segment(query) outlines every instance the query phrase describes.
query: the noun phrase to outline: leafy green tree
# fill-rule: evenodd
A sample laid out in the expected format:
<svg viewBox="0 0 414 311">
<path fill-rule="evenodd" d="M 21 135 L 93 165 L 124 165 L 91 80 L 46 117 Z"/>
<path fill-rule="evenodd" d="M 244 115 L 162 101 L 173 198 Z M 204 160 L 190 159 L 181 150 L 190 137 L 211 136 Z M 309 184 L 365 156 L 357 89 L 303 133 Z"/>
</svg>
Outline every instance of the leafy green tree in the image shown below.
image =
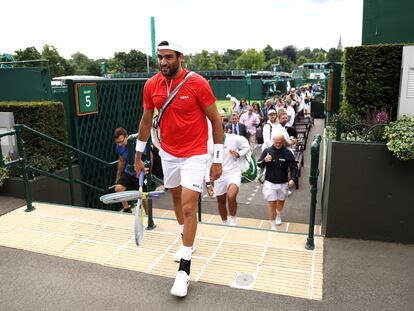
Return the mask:
<svg viewBox="0 0 414 311">
<path fill-rule="evenodd" d="M 302 55 L 300 56 L 299 56 L 296 62 L 296 65 L 299 66 L 305 63 L 307 63 L 311 61 L 303 55 Z"/>
<path fill-rule="evenodd" d="M 261 51 L 263 51 L 265 58 L 265 62 L 267 62 L 273 58 L 273 52 L 274 52 L 272 47 L 269 45 L 268 45 Z"/>
<path fill-rule="evenodd" d="M 228 49 L 223 55 L 223 61 L 226 65 L 227 63 L 227 69 L 235 69 L 236 67 L 236 59 L 242 54 L 242 50 L 240 49 L 235 50 L 231 49 Z"/>
<path fill-rule="evenodd" d="M 295 46 L 291 45 L 287 46 L 282 49 L 283 54 L 287 56 L 287 57 L 292 63 L 296 63 L 297 53 L 297 48 Z"/>
<path fill-rule="evenodd" d="M 42 54 L 42 58 L 47 59 L 49 62 L 50 73 L 52 78 L 55 77 L 66 75 L 73 75 L 74 73 L 73 67 L 61 56 L 59 54 L 56 48 L 53 46 L 45 44 L 43 47 Z"/>
<path fill-rule="evenodd" d="M 100 75 L 99 64 L 96 64 L 95 60 L 90 59 L 85 55 L 79 52 L 77 52 L 71 56 L 71 60 L 70 58 L 69 63 L 74 69 L 74 74 L 79 75 Z"/>
<path fill-rule="evenodd" d="M 39 51 L 34 47 L 28 47 L 23 50 L 21 50 L 15 51 L 14 59 L 17 61 L 37 60 L 41 59 L 41 55 Z M 37 63 L 26 63 L 25 66 L 28 67 L 34 67 L 40 65 Z"/>
<path fill-rule="evenodd" d="M 331 48 L 328 52 L 327 54 L 327 58 L 328 62 L 341 62 L 343 53 L 339 50 L 335 48 Z"/>
<path fill-rule="evenodd" d="M 215 65 L 217 71 L 218 70 L 223 70 L 227 69 L 227 67 L 225 63 L 223 61 L 223 57 L 222 55 L 217 52 L 219 51 L 214 51 L 212 55 L 211 53 L 211 58 Z"/>
<path fill-rule="evenodd" d="M 254 49 L 248 49 L 247 51 L 243 52 L 242 53 L 236 60 L 236 69 L 242 69 L 259 70 L 263 70 L 265 63 L 265 57 L 263 51 L 258 52 Z"/>
<path fill-rule="evenodd" d="M 147 72 L 147 55 L 139 51 L 135 50 L 131 50 L 129 53 L 121 52 L 115 52 L 114 57 L 108 62 L 108 66 L 111 72 Z M 155 69 L 156 65 L 150 56 L 149 61 L 150 68 Z"/>
<path fill-rule="evenodd" d="M 298 60 L 301 56 L 309 60 L 313 58 L 314 56 L 314 55 L 310 49 L 309 47 L 306 47 L 302 50 L 298 50 L 297 53 L 297 59 L 296 63 L 298 64 Z"/>
<path fill-rule="evenodd" d="M 213 59 L 207 50 L 202 50 L 200 54 L 197 54 L 195 58 L 194 57 L 194 62 L 195 70 L 216 70 L 217 68 L 217 66 Z"/>
</svg>

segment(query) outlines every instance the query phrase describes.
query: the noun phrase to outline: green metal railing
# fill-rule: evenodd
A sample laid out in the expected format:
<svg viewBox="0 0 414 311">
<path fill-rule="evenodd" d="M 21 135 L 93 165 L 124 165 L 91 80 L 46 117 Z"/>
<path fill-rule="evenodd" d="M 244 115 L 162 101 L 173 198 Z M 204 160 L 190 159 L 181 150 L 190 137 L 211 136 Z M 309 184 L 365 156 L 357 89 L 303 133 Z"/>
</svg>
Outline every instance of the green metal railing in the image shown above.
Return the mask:
<svg viewBox="0 0 414 311">
<path fill-rule="evenodd" d="M 73 177 L 73 162 L 75 154 L 92 160 L 106 167 L 111 167 L 117 164 L 119 161 L 108 162 L 100 159 L 78 149 L 57 140 L 22 124 L 16 124 L 13 130 L 1 133 L 0 132 L 0 137 L 16 135 L 18 151 L 18 158 L 7 162 L 4 162 L 2 157 L 0 157 L 0 166 L 7 167 L 18 164 L 21 165 L 27 209 L 24 211 L 29 212 L 35 209 L 32 203 L 32 199 L 28 174 L 30 171 L 56 179 L 69 184 L 70 197 L 71 205 L 74 205 L 74 183 L 79 184 L 95 190 L 103 194 L 110 191 L 114 188 L 114 184 L 105 188 L 97 187 L 89 183 Z M 27 164 L 23 140 L 21 134 L 23 130 L 51 142 L 63 147 L 67 150 L 68 178 L 63 177 L 37 168 Z M 149 204 L 148 209 L 148 228 L 155 228 L 152 215 L 152 205 Z M 151 182 L 151 174 L 149 176 Z"/>
<path fill-rule="evenodd" d="M 314 230 L 316 209 L 317 195 L 317 188 L 319 172 L 319 152 L 320 148 L 321 136 L 317 135 L 314 139 L 311 146 L 311 164 L 309 182 L 311 186 L 310 193 L 311 191 L 310 217 L 309 215 L 309 229 L 307 241 L 305 248 L 309 250 L 313 250 L 315 246 L 314 241 Z"/>
</svg>

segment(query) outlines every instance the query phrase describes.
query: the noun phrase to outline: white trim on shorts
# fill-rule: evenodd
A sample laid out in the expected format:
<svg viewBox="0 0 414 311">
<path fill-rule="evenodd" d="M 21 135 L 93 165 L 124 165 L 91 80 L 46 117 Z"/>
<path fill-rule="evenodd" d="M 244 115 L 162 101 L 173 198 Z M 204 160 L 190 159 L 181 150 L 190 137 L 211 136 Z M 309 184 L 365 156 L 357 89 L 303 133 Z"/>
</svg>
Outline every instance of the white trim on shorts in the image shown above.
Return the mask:
<svg viewBox="0 0 414 311">
<path fill-rule="evenodd" d="M 268 201 L 279 201 L 277 200 L 283 201 L 286 199 L 288 192 L 288 183 L 277 184 L 269 182 L 270 181 L 265 181 L 263 185 L 262 192 L 265 200 Z"/>
<path fill-rule="evenodd" d="M 194 191 L 202 192 L 206 168 L 209 158 L 208 154 L 194 156 L 186 158 L 177 158 L 163 150 L 161 148 L 159 153 L 161 158 L 164 177 L 164 187 L 169 189 L 181 186 Z"/>
</svg>

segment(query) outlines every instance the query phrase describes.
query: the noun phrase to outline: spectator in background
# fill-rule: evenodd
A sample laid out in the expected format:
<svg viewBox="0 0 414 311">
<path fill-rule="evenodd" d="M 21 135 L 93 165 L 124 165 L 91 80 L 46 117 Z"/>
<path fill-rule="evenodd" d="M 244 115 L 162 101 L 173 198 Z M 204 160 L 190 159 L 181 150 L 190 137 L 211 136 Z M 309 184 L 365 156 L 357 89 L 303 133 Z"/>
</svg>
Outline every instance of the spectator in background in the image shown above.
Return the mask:
<svg viewBox="0 0 414 311">
<path fill-rule="evenodd" d="M 263 138 L 262 151 L 271 146 L 273 142 L 272 141 L 273 135 L 276 131 L 276 126 L 278 123 L 276 111 L 274 109 L 270 109 L 268 112 L 268 120 L 263 126 Z"/>
<path fill-rule="evenodd" d="M 240 123 L 244 124 L 248 133 L 248 137 L 249 143 L 253 150 L 256 146 L 256 127 L 260 124 L 260 120 L 258 116 L 253 112 L 254 110 L 252 106 L 248 106 L 248 111 L 244 113 L 240 116 Z"/>
<path fill-rule="evenodd" d="M 240 105 L 238 110 L 237 112 L 239 113 L 239 117 L 244 113 L 248 111 L 249 105 L 248 106 L 246 98 L 242 98 L 240 101 Z"/>
<path fill-rule="evenodd" d="M 232 117 L 231 118 L 231 123 L 228 123 L 225 127 L 225 133 L 230 133 L 241 136 L 246 137 L 244 138 L 248 139 L 248 134 L 246 128 L 244 124 L 239 122 L 239 118 L 237 113 L 233 113 Z"/>
<path fill-rule="evenodd" d="M 260 120 L 260 124 L 262 124 L 264 120 L 263 112 L 262 111 L 260 106 L 258 102 L 254 101 L 252 105 L 253 108 L 253 112 L 258 116 Z"/>
<path fill-rule="evenodd" d="M 267 122 L 268 118 L 268 112 L 270 109 L 274 109 L 274 107 L 272 105 L 272 101 L 271 99 L 267 99 L 264 104 L 264 106 L 262 110 L 263 114 L 264 122 Z"/>
<path fill-rule="evenodd" d="M 275 128 L 275 132 L 273 136 L 278 132 L 283 134 L 284 138 L 284 146 L 294 154 L 295 146 L 297 142 L 296 138 L 290 136 L 285 128 L 288 121 L 288 116 L 285 110 L 279 110 L 278 113 L 278 123 Z"/>
<path fill-rule="evenodd" d="M 231 103 L 232 105 L 232 111 L 234 111 L 238 109 L 240 105 L 240 102 L 234 97 L 230 95 L 232 94 L 227 94 L 226 97 Z"/>
<path fill-rule="evenodd" d="M 128 190 L 139 190 L 139 180 L 136 176 L 136 171 L 130 172 L 128 169 L 128 151 L 127 147 L 128 137 L 127 131 L 123 128 L 118 128 L 114 130 L 113 138 L 116 144 L 116 149 L 119 156 L 119 160 L 117 168 L 115 183 L 115 192 L 122 192 Z M 122 201 L 122 211 L 126 213 L 132 213 L 131 207 L 129 206 L 127 201 Z M 147 212 L 147 200 L 143 200 L 143 204 L 145 212 Z M 145 161 L 145 153 L 143 153 L 142 156 Z"/>
<path fill-rule="evenodd" d="M 286 127 L 290 128 L 293 127 L 295 119 L 295 112 L 293 108 L 291 107 L 290 103 L 291 103 L 290 101 L 286 101 L 286 112 L 288 116 L 288 121 L 286 125 Z"/>
</svg>

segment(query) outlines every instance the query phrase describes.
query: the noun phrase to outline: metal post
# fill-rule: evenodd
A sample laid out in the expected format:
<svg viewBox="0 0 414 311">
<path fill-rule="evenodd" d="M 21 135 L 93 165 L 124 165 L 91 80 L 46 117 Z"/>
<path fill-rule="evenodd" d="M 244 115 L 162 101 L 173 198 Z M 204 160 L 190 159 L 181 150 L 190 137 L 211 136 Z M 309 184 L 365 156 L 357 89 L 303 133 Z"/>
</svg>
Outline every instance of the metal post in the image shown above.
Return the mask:
<svg viewBox="0 0 414 311">
<path fill-rule="evenodd" d="M 16 134 L 17 144 L 20 160 L 21 158 L 21 166 L 23 178 L 25 195 L 26 199 L 27 207 L 25 211 L 26 212 L 30 212 L 36 209 L 34 207 L 32 204 L 32 200 L 29 182 L 27 172 L 26 158 L 24 150 L 23 142 L 21 138 L 21 126 L 17 125 L 15 126 Z"/>
<path fill-rule="evenodd" d="M 313 250 L 315 246 L 314 241 L 314 230 L 316 209 L 317 193 L 317 187 L 319 172 L 319 152 L 321 139 L 321 135 L 317 135 L 314 139 L 311 146 L 311 164 L 309 182 L 311 186 L 310 193 L 311 191 L 310 217 L 309 215 L 309 229 L 307 241 L 305 248 L 309 250 Z"/>
<path fill-rule="evenodd" d="M 152 191 L 155 190 L 154 184 L 152 176 L 152 171 L 151 150 L 151 145 L 148 141 L 146 148 L 146 157 L 148 165 L 149 171 L 147 175 L 147 183 L 148 191 Z M 146 228 L 146 230 L 153 230 L 156 226 L 154 223 L 153 219 L 152 200 L 148 200 L 147 205 L 148 203 L 148 224 Z"/>
<path fill-rule="evenodd" d="M 68 169 L 69 188 L 70 192 L 70 201 L 72 206 L 74 206 L 74 196 L 73 179 L 73 175 L 72 156 L 72 152 L 68 151 L 67 153 Z"/>
<path fill-rule="evenodd" d="M 336 129 L 336 141 L 341 141 L 342 124 L 343 123 L 339 120 L 337 120 Z"/>
<path fill-rule="evenodd" d="M 152 17 L 150 18 L 151 32 L 151 38 L 152 54 L 152 58 L 155 62 L 156 58 L 156 54 L 155 39 L 155 21 L 154 17 Z"/>
</svg>

